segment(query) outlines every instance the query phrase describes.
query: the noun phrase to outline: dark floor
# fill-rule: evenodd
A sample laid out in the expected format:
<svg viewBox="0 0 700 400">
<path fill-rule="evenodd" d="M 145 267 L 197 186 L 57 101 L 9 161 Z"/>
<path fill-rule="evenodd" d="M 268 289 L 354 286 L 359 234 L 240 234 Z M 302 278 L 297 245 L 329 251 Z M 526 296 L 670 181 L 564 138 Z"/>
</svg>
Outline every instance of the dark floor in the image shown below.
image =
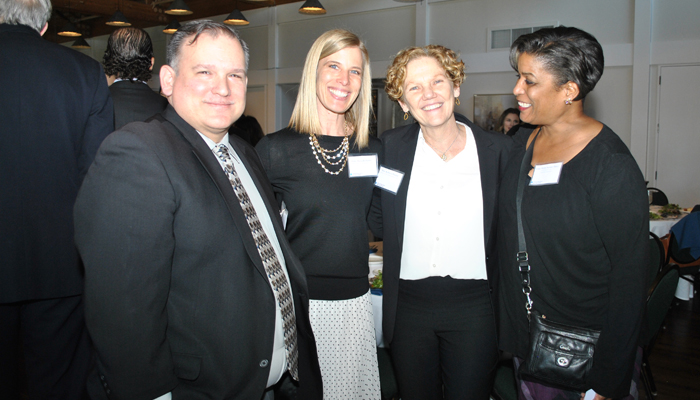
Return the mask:
<svg viewBox="0 0 700 400">
<path fill-rule="evenodd" d="M 696 293 L 695 298 L 688 301 L 675 300 L 666 320 L 665 326 L 658 335 L 649 359 L 657 389 L 655 400 L 683 400 L 700 399 L 700 294 Z M 647 400 L 646 393 L 642 390 L 640 394 L 640 399 Z"/>
</svg>

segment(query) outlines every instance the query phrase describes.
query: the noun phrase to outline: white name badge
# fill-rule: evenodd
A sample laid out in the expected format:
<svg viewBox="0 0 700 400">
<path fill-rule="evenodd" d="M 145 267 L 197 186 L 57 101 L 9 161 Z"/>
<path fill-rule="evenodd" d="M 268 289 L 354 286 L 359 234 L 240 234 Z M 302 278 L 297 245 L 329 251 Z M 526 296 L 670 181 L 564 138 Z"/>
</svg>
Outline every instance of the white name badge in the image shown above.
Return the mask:
<svg viewBox="0 0 700 400">
<path fill-rule="evenodd" d="M 374 185 L 380 188 L 391 193 L 396 194 L 398 190 L 402 180 L 404 176 L 404 173 L 400 171 L 381 166 L 376 180 Z"/>
<path fill-rule="evenodd" d="M 530 186 L 535 186 L 557 184 L 559 180 L 563 163 L 558 161 L 557 163 L 543 164 L 535 166 L 532 178 L 530 182 Z"/>
<path fill-rule="evenodd" d="M 378 159 L 377 154 L 356 154 L 354 155 L 348 155 L 348 173 L 350 178 L 363 177 L 376 177 L 378 174 Z"/>
</svg>

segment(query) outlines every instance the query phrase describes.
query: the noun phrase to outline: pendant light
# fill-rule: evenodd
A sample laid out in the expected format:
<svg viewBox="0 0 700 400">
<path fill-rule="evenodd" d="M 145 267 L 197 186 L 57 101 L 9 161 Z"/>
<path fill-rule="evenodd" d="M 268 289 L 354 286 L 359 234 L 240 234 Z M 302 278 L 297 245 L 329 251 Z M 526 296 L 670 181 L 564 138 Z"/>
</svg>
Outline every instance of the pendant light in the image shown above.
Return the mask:
<svg viewBox="0 0 700 400">
<path fill-rule="evenodd" d="M 79 37 L 83 35 L 78 31 L 76 27 L 70 20 L 70 10 L 71 12 L 70 0 L 69 0 L 68 5 L 68 22 L 64 25 L 62 29 L 57 32 L 58 35 L 68 37 Z"/>
<path fill-rule="evenodd" d="M 299 13 L 306 14 L 317 15 L 326 14 L 326 10 L 321 4 L 319 0 L 306 0 L 305 2 L 299 10 Z"/>
<path fill-rule="evenodd" d="M 190 9 L 186 4 L 184 0 L 175 0 L 168 9 L 164 11 L 166 14 L 175 15 L 189 15 L 193 13 Z"/>
<path fill-rule="evenodd" d="M 81 49 L 87 49 L 91 48 L 87 41 L 82 37 L 79 37 L 71 46 L 72 48 Z"/>
<path fill-rule="evenodd" d="M 176 19 L 173 19 L 163 30 L 164 33 L 169 34 L 174 34 L 181 25 L 180 24 Z"/>
<path fill-rule="evenodd" d="M 106 23 L 106 25 L 120 27 L 124 27 L 131 26 L 131 24 L 125 16 L 121 11 L 117 10 L 110 19 Z"/>
<path fill-rule="evenodd" d="M 83 35 L 77 30 L 77 29 L 73 23 L 69 22 L 63 26 L 63 27 L 57 34 L 61 36 L 70 37 L 79 37 Z"/>
<path fill-rule="evenodd" d="M 228 16 L 223 22 L 229 25 L 236 25 L 240 26 L 249 25 L 249 22 L 242 13 L 237 7 L 237 1 L 236 3 L 236 7 Z"/>
</svg>

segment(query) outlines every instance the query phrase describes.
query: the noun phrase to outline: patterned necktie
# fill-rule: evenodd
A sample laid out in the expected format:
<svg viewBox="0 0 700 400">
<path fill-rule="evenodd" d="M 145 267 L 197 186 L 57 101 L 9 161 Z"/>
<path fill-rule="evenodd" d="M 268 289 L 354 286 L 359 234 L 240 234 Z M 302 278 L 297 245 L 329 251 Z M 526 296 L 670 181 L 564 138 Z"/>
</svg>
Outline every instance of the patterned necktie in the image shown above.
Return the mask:
<svg viewBox="0 0 700 400">
<path fill-rule="evenodd" d="M 298 381 L 298 356 L 296 323 L 291 294 L 291 290 L 287 279 L 278 260 L 277 255 L 260 223 L 258 216 L 252 203 L 235 170 L 228 148 L 222 144 L 214 146 L 214 152 L 225 165 L 225 172 L 241 205 L 269 280 L 272 286 L 275 297 L 280 306 L 283 322 L 285 347 L 289 370 L 293 378 Z"/>
</svg>

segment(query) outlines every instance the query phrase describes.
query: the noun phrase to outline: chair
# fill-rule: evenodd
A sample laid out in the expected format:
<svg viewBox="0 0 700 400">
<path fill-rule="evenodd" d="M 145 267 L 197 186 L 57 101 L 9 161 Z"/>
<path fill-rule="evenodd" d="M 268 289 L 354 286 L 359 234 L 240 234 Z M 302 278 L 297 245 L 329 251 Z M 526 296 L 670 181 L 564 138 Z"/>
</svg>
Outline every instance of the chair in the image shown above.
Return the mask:
<svg viewBox="0 0 700 400">
<path fill-rule="evenodd" d="M 643 329 L 642 336 L 643 355 L 642 378 L 647 395 L 647 399 L 652 399 L 657 393 L 649 361 L 649 355 L 653 347 L 653 342 L 665 319 L 674 297 L 679 278 L 679 269 L 677 265 L 669 263 L 655 279 L 650 289 L 646 304 L 645 316 L 646 324 Z"/>
<path fill-rule="evenodd" d="M 380 380 L 381 400 L 399 400 L 400 396 L 391 358 L 389 351 L 385 348 L 377 347 L 377 356 Z"/>
<path fill-rule="evenodd" d="M 649 278 L 648 282 L 650 286 L 654 281 L 656 277 L 660 272 L 665 264 L 666 264 L 664 247 L 660 239 L 657 235 L 650 231 L 649 236 L 649 252 L 650 256 L 649 263 Z"/>
<path fill-rule="evenodd" d="M 518 400 L 517 385 L 515 377 L 515 372 L 512 359 L 505 359 L 500 361 L 497 367 L 491 397 L 496 400 Z"/>
<path fill-rule="evenodd" d="M 652 199 L 650 205 L 664 206 L 669 204 L 669 202 L 667 196 L 660 190 L 656 188 L 652 187 L 647 187 L 647 191 L 652 194 Z"/>
</svg>

